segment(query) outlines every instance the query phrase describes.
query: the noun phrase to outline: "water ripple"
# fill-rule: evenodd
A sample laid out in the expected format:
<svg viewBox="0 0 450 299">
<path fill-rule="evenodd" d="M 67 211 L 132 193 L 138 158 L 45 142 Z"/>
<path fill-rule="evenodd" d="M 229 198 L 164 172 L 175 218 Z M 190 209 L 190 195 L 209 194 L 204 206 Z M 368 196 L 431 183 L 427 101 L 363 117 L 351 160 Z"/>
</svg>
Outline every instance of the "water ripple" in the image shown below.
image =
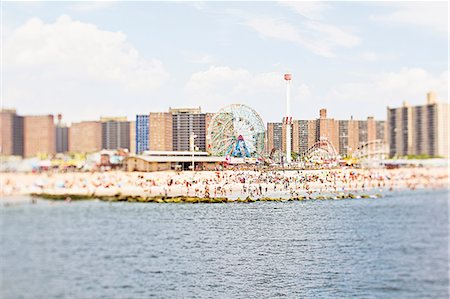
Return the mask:
<svg viewBox="0 0 450 299">
<path fill-rule="evenodd" d="M 421 191 L 394 195 L 380 199 L 345 200 L 336 202 L 261 202 L 249 205 L 200 205 L 109 203 L 94 201 L 63 203 L 56 205 L 41 201 L 34 205 L 24 204 L 1 208 L 2 220 L 0 257 L 2 298 L 241 298 L 448 298 L 448 192 L 429 192 Z"/>
</svg>

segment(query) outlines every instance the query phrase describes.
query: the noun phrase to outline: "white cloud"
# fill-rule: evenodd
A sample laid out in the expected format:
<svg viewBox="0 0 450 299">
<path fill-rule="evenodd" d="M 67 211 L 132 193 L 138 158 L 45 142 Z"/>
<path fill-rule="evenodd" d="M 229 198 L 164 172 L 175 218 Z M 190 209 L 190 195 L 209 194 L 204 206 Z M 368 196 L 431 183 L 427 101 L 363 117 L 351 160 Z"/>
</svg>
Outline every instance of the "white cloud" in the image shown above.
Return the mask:
<svg viewBox="0 0 450 299">
<path fill-rule="evenodd" d="M 326 104 L 331 111 L 341 113 L 339 117 L 346 117 L 344 107 L 348 107 L 347 111 L 350 111 L 363 114 L 364 117 L 374 115 L 379 118 L 386 119 L 386 106 L 396 107 L 401 105 L 404 100 L 413 105 L 420 105 L 425 103 L 426 99 L 426 93 L 432 90 L 437 92 L 438 98 L 442 101 L 448 101 L 448 72 L 445 71 L 439 74 L 432 74 L 421 68 L 403 68 L 396 72 L 386 72 L 365 76 L 360 82 L 350 82 L 334 88 L 331 91 L 326 97 Z M 358 112 L 358 106 L 361 111 Z"/>
<path fill-rule="evenodd" d="M 208 70 L 204 71 L 200 71 L 192 74 L 190 79 L 186 85 L 186 90 L 191 93 L 199 93 L 204 92 L 209 93 L 214 92 L 220 89 L 231 90 L 234 90 L 239 82 L 243 80 L 248 80 L 251 75 L 247 70 L 243 69 L 236 69 L 234 70 L 229 67 L 223 66 L 211 66 Z M 231 81 L 231 89 L 229 86 L 225 87 L 224 85 L 230 83 Z"/>
<path fill-rule="evenodd" d="M 350 33 L 348 33 L 333 25 L 323 23 L 317 21 L 307 20 L 304 25 L 307 29 L 300 29 L 279 19 L 259 17 L 261 18 L 252 18 L 247 20 L 246 24 L 262 36 L 296 43 L 304 47 L 314 53 L 326 57 L 331 58 L 336 56 L 335 52 L 336 48 L 343 47 L 349 48 L 359 45 L 360 41 L 359 37 Z"/>
<path fill-rule="evenodd" d="M 154 94 L 161 91 L 161 87 L 168 79 L 169 75 L 160 61 L 153 59 L 146 59 L 127 41 L 124 33 L 102 30 L 93 25 L 75 21 L 67 16 L 61 16 L 53 23 L 47 24 L 37 18 L 31 19 L 13 31 L 5 38 L 3 46 L 3 105 L 18 108 L 20 114 L 35 114 L 62 113 L 66 121 L 78 121 L 84 119 L 97 119 L 99 115 L 113 115 L 118 114 L 131 116 L 135 115 L 137 106 L 144 111 L 149 111 L 167 105 L 161 101 L 156 103 L 148 99 L 154 99 Z"/>
<path fill-rule="evenodd" d="M 410 2 L 394 3 L 396 4 L 388 3 L 394 7 L 395 11 L 384 15 L 380 14 L 371 16 L 371 19 L 374 20 L 388 23 L 412 25 L 420 26 L 431 29 L 437 32 L 444 33 L 448 33 L 448 1 L 434 2 Z"/>
<path fill-rule="evenodd" d="M 324 18 L 323 17 L 323 12 L 330 7 L 326 4 L 322 2 L 316 1 L 279 1 L 280 4 L 291 8 L 296 12 L 302 16 L 309 19 L 315 19 L 315 20 Z"/>
<path fill-rule="evenodd" d="M 211 64 L 215 62 L 215 58 L 213 56 L 209 55 L 193 55 L 191 58 L 191 62 L 201 64 Z"/>
<path fill-rule="evenodd" d="M 301 44 L 305 42 L 295 27 L 287 23 L 271 18 L 252 18 L 245 23 L 263 36 L 266 37 L 284 40 L 292 42 L 296 42 Z"/>
<path fill-rule="evenodd" d="M 62 15 L 52 24 L 46 24 L 37 18 L 31 19 L 14 31 L 6 40 L 4 44 L 4 57 L 6 68 L 12 70 L 19 70 L 34 71 L 35 75 L 41 77 L 45 76 L 54 77 L 67 76 L 73 78 L 88 78 L 92 80 L 104 81 L 118 84 L 131 89 L 141 89 L 156 88 L 162 85 L 168 78 L 168 74 L 160 61 L 153 59 L 148 60 L 141 57 L 139 53 L 131 44 L 127 43 L 125 34 L 118 32 L 112 32 L 99 29 L 94 25 L 72 20 L 69 16 Z"/>
<path fill-rule="evenodd" d="M 307 23 L 307 27 L 320 34 L 320 38 L 324 39 L 323 43 L 331 48 L 335 46 L 348 47 L 355 47 L 360 43 L 360 39 L 355 35 L 349 33 L 333 25 L 322 23 L 324 22 L 310 21 Z"/>
<path fill-rule="evenodd" d="M 197 72 L 193 74 L 184 89 L 188 104 L 195 106 L 201 105 L 202 109 L 206 111 L 217 111 L 224 106 L 235 103 L 242 103 L 248 105 L 258 111 L 266 121 L 280 121 L 284 112 L 285 106 L 285 84 L 282 73 L 278 72 L 268 72 L 254 73 L 242 68 L 231 68 L 227 66 L 212 66 L 206 70 Z M 293 112 L 300 97 L 303 101 L 310 93 L 308 86 L 304 85 L 298 86 L 294 77 L 292 89 L 292 98 Z"/>
<path fill-rule="evenodd" d="M 362 54 L 361 52 L 360 58 L 365 61 L 372 62 L 376 61 L 378 58 L 377 54 L 373 52 L 363 52 Z"/>
</svg>

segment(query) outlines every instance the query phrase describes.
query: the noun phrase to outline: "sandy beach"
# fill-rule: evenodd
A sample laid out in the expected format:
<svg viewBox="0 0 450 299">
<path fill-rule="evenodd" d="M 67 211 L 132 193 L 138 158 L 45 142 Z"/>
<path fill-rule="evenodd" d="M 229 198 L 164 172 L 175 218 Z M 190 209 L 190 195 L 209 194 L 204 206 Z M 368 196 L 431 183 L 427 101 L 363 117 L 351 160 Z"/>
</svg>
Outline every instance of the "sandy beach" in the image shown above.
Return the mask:
<svg viewBox="0 0 450 299">
<path fill-rule="evenodd" d="M 44 173 L 36 174 L 14 173 L 1 173 L 1 197 L 9 197 L 17 195 L 38 194 L 44 193 L 51 194 L 70 194 L 108 196 L 119 194 L 131 196 L 186 196 L 238 198 L 247 197 L 256 198 L 276 196 L 284 197 L 308 195 L 322 195 L 346 193 L 380 193 L 405 189 L 413 190 L 426 188 L 437 189 L 449 188 L 448 168 L 405 168 L 403 169 L 374 169 L 368 170 L 358 169 L 286 171 L 231 171 L 175 172 L 171 171 L 146 173 L 117 171 L 97 173 Z"/>
</svg>

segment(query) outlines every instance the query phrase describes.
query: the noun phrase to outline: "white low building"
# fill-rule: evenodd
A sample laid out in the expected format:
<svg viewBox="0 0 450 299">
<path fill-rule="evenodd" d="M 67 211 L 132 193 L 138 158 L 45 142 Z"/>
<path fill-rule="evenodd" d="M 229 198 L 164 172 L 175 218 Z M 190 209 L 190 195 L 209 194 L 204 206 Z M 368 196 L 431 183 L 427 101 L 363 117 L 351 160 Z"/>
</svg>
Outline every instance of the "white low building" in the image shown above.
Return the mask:
<svg viewBox="0 0 450 299">
<path fill-rule="evenodd" d="M 220 169 L 227 158 L 223 157 L 210 156 L 207 152 L 172 151 L 147 151 L 140 155 L 130 156 L 124 159 L 124 166 L 126 171 L 140 171 L 145 172 L 171 170 L 191 170 L 194 163 L 195 170 L 213 170 Z"/>
</svg>

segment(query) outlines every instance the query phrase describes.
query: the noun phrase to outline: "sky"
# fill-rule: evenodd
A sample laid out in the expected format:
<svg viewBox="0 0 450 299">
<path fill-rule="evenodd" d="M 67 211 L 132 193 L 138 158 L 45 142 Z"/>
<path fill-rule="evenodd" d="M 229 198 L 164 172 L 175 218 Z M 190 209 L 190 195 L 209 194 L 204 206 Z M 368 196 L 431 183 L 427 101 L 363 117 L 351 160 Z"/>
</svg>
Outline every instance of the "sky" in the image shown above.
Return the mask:
<svg viewBox="0 0 450 299">
<path fill-rule="evenodd" d="M 216 112 L 230 104 L 245 104 L 256 110 L 266 122 L 281 121 L 285 111 L 285 85 L 283 73 L 292 73 L 291 91 L 293 119 L 316 119 L 320 108 L 327 108 L 329 117 L 339 119 L 374 117 L 381 120 L 386 119 L 386 108 L 401 106 L 404 101 L 416 106 L 425 103 L 427 91 L 434 90 L 441 101 L 449 101 L 448 90 L 449 79 L 448 48 L 449 43 L 448 2 L 189 2 L 2 2 L 1 38 L 2 62 L 2 108 L 15 108 L 19 114 L 61 114 L 66 122 L 98 119 L 102 116 L 126 116 L 132 121 L 136 114 L 168 111 L 169 107 L 201 107 L 203 112 Z"/>
</svg>

